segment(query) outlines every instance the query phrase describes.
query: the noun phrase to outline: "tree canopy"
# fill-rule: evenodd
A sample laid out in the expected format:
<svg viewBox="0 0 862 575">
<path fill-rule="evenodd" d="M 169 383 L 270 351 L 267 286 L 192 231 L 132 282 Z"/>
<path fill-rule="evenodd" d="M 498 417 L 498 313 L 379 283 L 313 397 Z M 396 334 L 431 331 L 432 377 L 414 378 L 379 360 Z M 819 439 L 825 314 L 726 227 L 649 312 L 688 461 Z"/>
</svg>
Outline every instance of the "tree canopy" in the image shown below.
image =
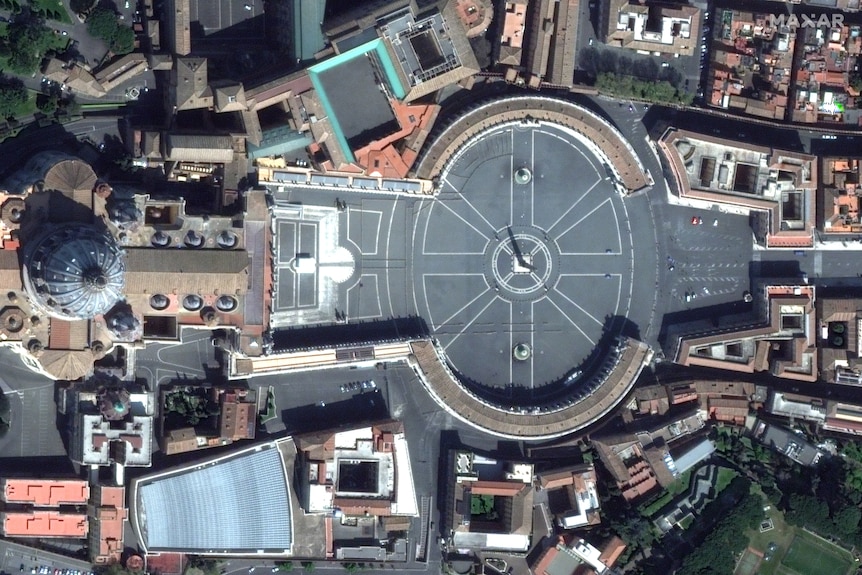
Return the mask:
<svg viewBox="0 0 862 575">
<path fill-rule="evenodd" d="M 30 14 L 16 18 L 8 27 L 3 52 L 7 55 L 9 69 L 18 74 L 27 75 L 32 73 L 38 69 L 42 59 L 49 48 L 52 38 L 52 31 L 45 26 L 42 19 Z"/>
<path fill-rule="evenodd" d="M 686 557 L 676 575 L 730 575 L 734 572 L 737 555 L 748 545 L 747 529 L 752 528 L 763 518 L 763 499 L 758 495 L 747 493 L 737 505 L 731 508 L 717 524 L 701 545 L 695 548 L 693 552 Z"/>
<path fill-rule="evenodd" d="M 0 79 L 0 117 L 7 118 L 14 115 L 16 110 L 27 101 L 28 95 L 27 91 L 23 84 L 20 80 L 8 78 Z"/>
<path fill-rule="evenodd" d="M 597 78 L 595 86 L 600 91 L 624 97 L 632 97 L 654 102 L 669 103 L 691 103 L 692 95 L 684 91 L 680 91 L 667 81 L 647 81 L 638 79 L 633 76 L 608 73 L 600 73 Z"/>
<path fill-rule="evenodd" d="M 81 14 L 85 14 L 92 8 L 94 4 L 94 0 L 70 0 L 70 8 L 76 13 Z"/>
<path fill-rule="evenodd" d="M 91 36 L 102 39 L 113 53 L 120 55 L 130 53 L 134 48 L 134 31 L 129 27 L 121 24 L 115 12 L 108 8 L 101 6 L 94 9 L 87 19 L 87 29 Z"/>
</svg>

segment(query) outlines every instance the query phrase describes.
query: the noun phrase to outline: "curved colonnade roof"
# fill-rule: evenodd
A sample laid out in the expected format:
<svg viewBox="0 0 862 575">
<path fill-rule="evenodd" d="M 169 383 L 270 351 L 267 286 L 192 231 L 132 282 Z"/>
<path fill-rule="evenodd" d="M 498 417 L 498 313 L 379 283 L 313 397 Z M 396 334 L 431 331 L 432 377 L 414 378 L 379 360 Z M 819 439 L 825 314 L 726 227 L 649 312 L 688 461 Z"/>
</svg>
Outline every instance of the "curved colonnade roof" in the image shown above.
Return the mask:
<svg viewBox="0 0 862 575">
<path fill-rule="evenodd" d="M 437 347 L 430 340 L 416 341 L 411 344 L 421 380 L 435 400 L 448 411 L 463 421 L 481 430 L 496 436 L 515 439 L 542 440 L 557 438 L 580 430 L 597 421 L 615 407 L 631 389 L 644 366 L 651 360 L 652 351 L 646 344 L 627 338 L 622 338 L 619 360 L 601 385 L 590 395 L 580 401 L 554 411 L 544 411 L 538 408 L 514 408 L 508 411 L 485 402 L 467 390 L 448 368 Z"/>
<path fill-rule="evenodd" d="M 433 179 L 439 175 L 461 147 L 478 134 L 498 124 L 514 121 L 531 119 L 559 124 L 582 134 L 599 148 L 616 170 L 623 185 L 630 193 L 649 185 L 649 180 L 640 161 L 632 148 L 620 133 L 608 122 L 596 114 L 576 104 L 556 98 L 533 96 L 515 96 L 487 102 L 469 110 L 453 121 L 438 135 L 428 149 L 422 153 L 416 165 L 415 173 L 418 178 Z"/>
<path fill-rule="evenodd" d="M 593 376 L 593 385 L 585 396 L 573 397 L 556 407 L 526 405 L 498 406 L 474 394 L 452 372 L 446 352 L 432 341 L 412 342 L 414 368 L 435 400 L 456 417 L 481 430 L 501 437 L 537 440 L 558 437 L 580 430 L 593 423 L 612 410 L 629 392 L 644 366 L 651 360 L 652 352 L 648 345 L 629 338 L 619 337 L 615 349 L 604 350 L 604 367 Z M 468 111 L 445 127 L 418 162 L 416 172 L 419 178 L 433 179 L 444 175 L 463 150 L 483 134 L 501 125 L 514 122 L 543 122 L 564 127 L 591 144 L 591 149 L 608 170 L 613 170 L 620 191 L 632 192 L 650 185 L 649 177 L 631 146 L 611 124 L 596 114 L 571 102 L 553 98 L 530 96 L 517 96 L 484 103 Z"/>
</svg>

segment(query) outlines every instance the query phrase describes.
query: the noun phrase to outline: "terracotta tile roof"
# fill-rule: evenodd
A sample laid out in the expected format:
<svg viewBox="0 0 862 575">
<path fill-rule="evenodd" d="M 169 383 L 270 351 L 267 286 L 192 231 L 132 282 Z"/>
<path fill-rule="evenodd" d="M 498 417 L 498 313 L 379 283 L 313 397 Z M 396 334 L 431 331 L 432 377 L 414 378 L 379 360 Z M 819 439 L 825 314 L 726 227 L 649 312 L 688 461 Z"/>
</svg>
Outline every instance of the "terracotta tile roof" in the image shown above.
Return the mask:
<svg viewBox="0 0 862 575">
<path fill-rule="evenodd" d="M 520 482 L 492 481 L 476 481 L 471 484 L 471 490 L 474 495 L 486 495 L 514 497 L 527 487 L 527 484 Z"/>
<path fill-rule="evenodd" d="M 390 500 L 350 498 L 341 498 L 337 497 L 333 499 L 333 506 L 341 510 L 346 515 L 351 516 L 364 515 L 366 514 L 374 516 L 390 516 L 391 506 Z"/>
<path fill-rule="evenodd" d="M 604 545 L 603 545 L 599 559 L 602 563 L 608 567 L 612 567 L 618 559 L 627 546 L 621 538 L 615 536 Z"/>
<path fill-rule="evenodd" d="M 222 405 L 222 410 L 220 416 L 220 436 L 223 438 L 229 438 L 233 440 L 244 439 L 253 439 L 255 434 L 256 416 L 256 405 L 253 403 L 231 402 L 225 401 Z"/>
<path fill-rule="evenodd" d="M 8 290 L 18 290 L 22 289 L 21 267 L 19 262 L 17 250 L 5 250 L 0 250 L 0 288 Z"/>
<path fill-rule="evenodd" d="M 174 293 L 178 294 L 189 293 L 211 294 L 216 293 L 244 295 L 248 288 L 248 270 L 250 259 L 248 252 L 241 250 L 207 250 L 139 248 L 127 248 L 126 293 L 135 294 Z"/>
<path fill-rule="evenodd" d="M 184 555 L 180 553 L 162 553 L 155 555 L 147 555 L 146 560 L 148 571 L 164 575 L 178 575 L 183 572 L 184 566 Z"/>
</svg>

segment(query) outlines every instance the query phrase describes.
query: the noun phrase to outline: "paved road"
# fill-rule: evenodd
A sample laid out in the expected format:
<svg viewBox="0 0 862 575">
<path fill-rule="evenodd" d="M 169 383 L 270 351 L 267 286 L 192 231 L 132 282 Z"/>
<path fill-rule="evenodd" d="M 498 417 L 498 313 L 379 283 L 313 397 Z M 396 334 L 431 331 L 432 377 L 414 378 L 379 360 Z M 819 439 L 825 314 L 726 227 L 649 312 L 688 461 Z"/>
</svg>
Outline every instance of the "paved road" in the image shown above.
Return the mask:
<svg viewBox="0 0 862 575">
<path fill-rule="evenodd" d="M 26 163 L 28 159 L 36 153 L 43 150 L 52 150 L 69 151 L 74 144 L 71 140 L 89 138 L 95 142 L 101 142 L 108 138 L 119 138 L 120 134 L 119 123 L 120 117 L 98 116 L 96 117 L 86 117 L 63 125 L 52 124 L 44 128 L 38 128 L 35 124 L 24 128 L 16 137 L 8 139 L 0 143 L 0 179 L 7 177 Z"/>
<path fill-rule="evenodd" d="M 218 378 L 219 371 L 215 348 L 211 345 L 212 333 L 207 330 L 187 329 L 183 331 L 181 344 L 167 344 L 157 343 L 148 345 L 145 349 L 136 350 L 136 376 L 146 380 L 151 389 L 156 390 L 158 385 L 181 379 L 211 382 Z"/>
<path fill-rule="evenodd" d="M 8 433 L 0 439 L 0 458 L 9 457 L 46 457 L 64 455 L 65 451 L 61 436 L 56 424 L 55 385 L 54 381 L 31 370 L 22 363 L 20 357 L 7 348 L 1 348 L 0 353 L 0 363 L 3 367 L 3 384 L 0 384 L 0 391 L 9 397 L 12 411 L 12 424 Z"/>
</svg>

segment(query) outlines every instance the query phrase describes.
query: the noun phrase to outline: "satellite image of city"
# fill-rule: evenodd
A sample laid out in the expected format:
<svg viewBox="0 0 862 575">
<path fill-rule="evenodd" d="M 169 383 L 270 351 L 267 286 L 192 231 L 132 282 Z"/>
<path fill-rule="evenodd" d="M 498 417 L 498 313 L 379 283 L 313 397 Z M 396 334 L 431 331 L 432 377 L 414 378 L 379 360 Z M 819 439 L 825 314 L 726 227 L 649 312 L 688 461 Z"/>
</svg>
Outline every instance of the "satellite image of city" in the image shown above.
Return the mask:
<svg viewBox="0 0 862 575">
<path fill-rule="evenodd" d="M 251 575 L 299 573 L 441 575 L 862 575 L 862 4 L 852 0 L 0 0 L 0 575 Z"/>
</svg>

